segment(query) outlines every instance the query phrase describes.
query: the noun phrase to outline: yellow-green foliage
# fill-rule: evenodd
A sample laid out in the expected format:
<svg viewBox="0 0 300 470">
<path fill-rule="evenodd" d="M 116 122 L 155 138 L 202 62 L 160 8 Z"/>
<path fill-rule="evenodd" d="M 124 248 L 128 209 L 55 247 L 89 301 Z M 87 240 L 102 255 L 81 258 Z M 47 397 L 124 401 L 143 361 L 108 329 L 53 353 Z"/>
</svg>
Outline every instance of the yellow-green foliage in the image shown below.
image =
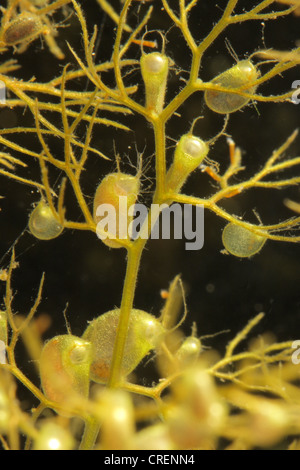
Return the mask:
<svg viewBox="0 0 300 470">
<path fill-rule="evenodd" d="M 164 303 L 159 317 L 153 279 L 164 290 L 160 276 L 166 263 L 174 263 L 176 252 L 166 261 L 163 248 L 146 283 L 154 302 L 145 312 L 135 299 L 136 284 L 141 265 L 141 257 L 148 240 L 143 238 L 120 237 L 103 245 L 96 235 L 97 204 L 111 203 L 116 207 L 120 196 L 130 194 L 128 205 L 146 201 L 150 216 L 142 229 L 144 233 L 160 214 L 153 205 L 180 203 L 203 207 L 215 216 L 215 233 L 222 237 L 219 221 L 223 222 L 223 242 L 228 253 L 238 258 L 256 258 L 242 261 L 252 264 L 271 243 L 288 242 L 291 247 L 300 241 L 299 216 L 279 216 L 275 205 L 271 214 L 257 214 L 256 210 L 261 193 L 250 206 L 257 219 L 254 224 L 242 209 L 243 197 L 248 192 L 280 190 L 280 203 L 299 213 L 299 204 L 287 189 L 300 183 L 300 158 L 294 151 L 294 142 L 299 142 L 297 129 L 290 128 L 279 148 L 272 144 L 271 156 L 265 154 L 265 141 L 273 142 L 272 128 L 263 121 L 264 106 L 270 109 L 274 120 L 282 105 L 294 107 L 292 82 L 299 73 L 300 47 L 290 50 L 273 50 L 267 28 L 269 20 L 282 21 L 296 12 L 300 1 L 258 0 L 246 3 L 239 0 L 224 0 L 217 9 L 209 30 L 205 16 L 208 0 L 149 1 L 65 0 L 7 0 L 1 11 L 0 40 L 0 79 L 6 90 L 6 107 L 20 116 L 17 124 L 3 125 L 0 131 L 0 177 L 11 186 L 21 184 L 24 196 L 33 193 L 36 197 L 34 210 L 28 206 L 29 230 L 36 238 L 34 242 L 57 257 L 55 243 L 67 233 L 82 232 L 81 253 L 94 236 L 102 256 L 89 262 L 95 273 L 104 271 L 103 280 L 114 271 L 108 259 L 121 252 L 118 271 L 123 272 L 122 262 L 126 261 L 121 301 L 114 285 L 114 298 L 110 298 L 100 280 L 94 296 L 104 299 L 111 306 L 102 311 L 88 312 L 89 295 L 83 287 L 81 295 L 88 305 L 80 315 L 80 332 L 73 333 L 71 310 L 67 335 L 54 325 L 47 333 L 52 314 L 35 315 L 43 305 L 43 290 L 47 289 L 48 271 L 42 277 L 36 298 L 26 315 L 15 307 L 13 276 L 22 260 L 16 242 L 9 251 L 10 261 L 3 264 L 0 279 L 4 292 L 0 315 L 0 340 L 6 347 L 6 360 L 0 348 L 0 437 L 4 449 L 165 449 L 242 449 L 284 447 L 299 448 L 300 420 L 299 368 L 292 362 L 293 342 L 300 333 L 280 343 L 269 333 L 240 346 L 265 317 L 259 308 L 246 318 L 239 332 L 227 332 L 227 346 L 218 352 L 211 347 L 209 338 L 219 333 L 221 328 L 212 328 L 210 335 L 203 336 L 203 314 L 212 319 L 215 312 L 199 312 L 192 327 L 184 278 L 169 276 L 169 289 L 161 292 Z M 243 36 L 252 22 L 260 25 L 261 44 L 268 43 L 257 50 L 245 51 L 242 59 L 229 57 L 234 47 L 227 44 L 227 67 L 217 63 L 209 81 L 208 65 L 216 53 L 213 47 L 233 31 Z M 23 58 L 27 59 L 41 48 L 41 39 L 47 43 L 42 58 L 59 62 L 60 66 L 45 80 L 36 79 L 34 67 L 30 77 L 22 75 Z M 97 26 L 85 21 L 91 4 L 107 13 L 110 26 L 111 49 L 107 54 L 108 59 L 99 61 L 96 54 L 106 45 Z M 253 141 L 259 138 L 251 127 L 254 116 L 262 125 L 256 170 L 236 128 L 247 110 L 245 123 Z M 130 171 L 126 155 L 116 155 L 124 137 L 133 158 L 142 126 L 148 131 L 145 155 L 138 155 L 137 169 Z M 190 57 L 188 69 L 183 70 L 178 58 L 176 34 L 186 57 Z M 24 411 L 18 388 L 27 390 L 32 400 Z M 281 77 L 286 77 L 284 89 L 275 95 L 271 85 Z M 222 131 L 208 140 L 209 119 Z M 147 373 L 151 358 L 156 367 L 156 379 L 151 381 Z M 23 362 L 17 353 L 20 339 L 28 356 Z M 38 379 L 27 372 L 27 364 L 35 365 Z M 235 301 L 236 293 L 234 283 L 226 295 Z M 187 184 L 195 177 L 197 189 L 189 192 Z M 230 273 L 224 268 L 222 279 L 227 286 Z M 64 266 L 64 281 L 68 280 L 70 266 Z M 12 198 L 2 185 L 1 197 Z M 210 261 L 204 244 L 202 260 Z M 69 30 L 81 37 L 78 46 Z M 98 175 L 99 161 L 107 166 Z M 225 144 L 215 152 L 216 140 Z M 143 180 L 153 184 L 144 191 Z M 180 132 L 171 130 L 180 121 Z M 7 229 L 1 221 L 1 234 Z M 214 240 L 211 230 L 207 237 Z"/>
</svg>

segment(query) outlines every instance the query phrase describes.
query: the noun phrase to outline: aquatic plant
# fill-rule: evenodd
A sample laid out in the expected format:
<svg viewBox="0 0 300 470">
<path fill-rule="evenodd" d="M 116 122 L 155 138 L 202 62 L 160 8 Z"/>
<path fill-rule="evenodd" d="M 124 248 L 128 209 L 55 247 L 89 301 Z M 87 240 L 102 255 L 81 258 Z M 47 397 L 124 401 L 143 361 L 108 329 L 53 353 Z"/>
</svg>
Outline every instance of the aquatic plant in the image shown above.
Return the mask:
<svg viewBox="0 0 300 470">
<path fill-rule="evenodd" d="M 260 260 L 261 277 L 254 271 L 264 290 L 264 276 L 273 281 L 272 253 L 260 258 L 271 244 L 278 254 L 285 243 L 293 253 L 293 267 L 282 264 L 288 282 L 295 287 L 300 263 L 296 257 L 300 217 L 287 209 L 298 196 L 300 157 L 296 154 L 298 110 L 295 104 L 300 48 L 274 42 L 270 50 L 269 21 L 276 30 L 289 21 L 294 24 L 299 1 L 256 1 L 254 6 L 239 0 L 228 0 L 217 4 L 198 1 L 156 2 L 126 0 L 121 4 L 99 0 L 93 6 L 74 0 L 9 0 L 1 15 L 0 44 L 4 60 L 0 67 L 0 79 L 7 96 L 1 108 L 12 113 L 16 122 L 7 124 L 0 114 L 0 163 L 2 216 L 7 209 L 4 203 L 22 200 L 14 187 L 18 184 L 24 201 L 20 207 L 28 219 L 25 229 L 2 258 L 1 282 L 5 288 L 0 320 L 1 359 L 0 372 L 0 432 L 3 449 L 154 449 L 242 449 L 283 447 L 298 448 L 300 401 L 299 370 L 294 360 L 296 337 L 276 339 L 280 332 L 271 318 L 272 334 L 262 334 L 244 347 L 243 343 L 265 319 L 264 309 L 270 306 L 238 293 L 238 277 L 246 280 L 254 275 L 251 267 Z M 214 218 L 199 256 L 181 249 L 175 240 L 149 240 L 151 230 L 169 208 L 180 218 L 182 206 L 211 213 Z M 28 73 L 21 60 L 30 58 L 43 37 L 52 53 L 50 67 Z M 192 296 L 214 294 L 213 272 L 218 286 L 212 311 L 201 312 L 201 302 L 193 304 Z M 116 25 L 98 28 L 89 16 L 90 8 L 104 11 Z M 36 271 L 29 260 L 29 274 L 22 273 L 25 253 L 33 243 L 31 250 L 38 249 Z M 251 24 L 256 30 L 257 43 L 235 52 Z M 40 267 L 43 273 L 33 304 L 27 308 L 29 294 Z M 62 300 L 70 305 L 61 310 L 67 333 L 50 309 L 59 310 Z M 103 35 L 110 33 L 111 50 L 103 49 Z M 114 227 L 107 215 L 110 207 L 117 218 Z M 239 273 L 232 279 L 228 259 Z M 286 315 L 290 305 L 280 305 L 280 315 Z M 147 212 L 135 222 L 136 211 L 143 211 L 141 203 Z M 227 312 L 223 306 L 226 298 L 232 299 Z M 150 271 L 146 272 L 152 250 L 154 254 Z M 54 264 L 46 269 L 46 253 Z M 112 292 L 107 289 L 106 277 L 110 278 Z M 138 295 L 137 280 L 145 289 Z M 49 57 L 46 49 L 41 51 L 41 58 Z M 196 262 L 204 266 L 200 276 Z M 80 280 L 74 285 L 73 270 Z M 121 300 L 117 291 L 123 281 Z M 187 268 L 180 264 L 185 255 Z"/>
</svg>

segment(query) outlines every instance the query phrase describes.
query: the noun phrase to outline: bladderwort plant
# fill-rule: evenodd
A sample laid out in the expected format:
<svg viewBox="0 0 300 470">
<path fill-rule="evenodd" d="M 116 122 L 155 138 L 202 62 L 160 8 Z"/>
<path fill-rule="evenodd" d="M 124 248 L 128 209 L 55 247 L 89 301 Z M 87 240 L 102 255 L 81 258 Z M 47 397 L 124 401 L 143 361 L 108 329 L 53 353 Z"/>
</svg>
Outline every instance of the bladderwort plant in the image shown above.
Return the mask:
<svg viewBox="0 0 300 470">
<path fill-rule="evenodd" d="M 245 2 L 232 0 L 215 3 L 207 0 L 93 2 L 109 16 L 112 47 L 105 61 L 96 59 L 104 46 L 103 29 L 87 21 L 88 3 L 74 0 L 8 0 L 2 10 L 0 33 L 1 54 L 0 79 L 6 90 L 6 103 L 0 107 L 14 112 L 18 121 L 6 126 L 2 119 L 0 133 L 0 163 L 2 216 L 6 200 L 15 196 L 11 191 L 2 192 L 16 183 L 25 195 L 35 196 L 35 205 L 25 209 L 29 224 L 8 252 L 11 261 L 4 263 L 0 275 L 4 296 L 0 316 L 0 438 L 3 449 L 57 450 L 61 449 L 140 450 L 145 449 L 180 450 L 278 448 L 299 449 L 300 421 L 299 369 L 292 361 L 294 339 L 278 342 L 272 334 L 262 334 L 245 347 L 242 343 L 265 316 L 258 307 L 235 335 L 213 324 L 211 334 L 203 335 L 203 316 L 190 321 L 188 334 L 183 329 L 190 317 L 188 286 L 183 274 L 168 278 L 169 287 L 160 283 L 164 249 L 161 244 L 154 271 L 148 275 L 149 290 L 157 275 L 164 303 L 158 316 L 157 303 L 145 310 L 137 304 L 136 289 L 139 275 L 145 279 L 141 258 L 153 249 L 148 237 L 120 236 L 119 226 L 114 239 L 108 234 L 104 244 L 97 238 L 98 207 L 105 203 L 115 208 L 117 216 L 137 202 L 145 202 L 150 213 L 140 231 L 150 233 L 151 224 L 160 218 L 158 207 L 179 204 L 200 207 L 215 216 L 213 242 L 217 233 L 228 259 L 251 265 L 269 245 L 296 247 L 300 240 L 297 192 L 300 181 L 300 158 L 293 148 L 300 141 L 295 128 L 266 156 L 264 138 L 273 144 L 275 130 L 263 119 L 265 106 L 274 120 L 284 105 L 300 112 L 292 101 L 292 84 L 300 72 L 300 49 L 296 41 L 293 50 L 281 49 L 277 38 L 268 36 L 268 25 L 283 24 L 290 17 L 296 22 L 299 0 Z M 95 293 L 111 306 L 104 311 L 82 312 L 79 327 L 73 328 L 72 299 L 64 314 L 68 331 L 61 332 L 51 325 L 51 315 L 37 312 L 43 305 L 49 272 L 43 274 L 36 296 L 26 316 L 17 310 L 13 275 L 21 271 L 23 255 L 18 248 L 26 236 L 44 251 L 54 249 L 52 257 L 59 257 L 55 243 L 68 234 L 82 232 L 80 252 L 84 252 L 91 236 L 101 252 L 93 271 L 115 276 L 110 260 L 119 252 L 118 264 L 126 263 L 121 299 L 108 297 L 103 276 Z M 40 46 L 44 40 L 59 66 L 47 80 L 37 79 L 33 65 L 29 78 L 22 70 L 22 57 L 29 58 Z M 251 51 L 235 52 L 239 37 L 247 36 L 248 25 L 257 25 L 257 46 Z M 241 137 L 248 132 L 260 158 L 256 170 Z M 211 348 L 209 340 L 221 332 L 227 343 L 223 353 Z M 271 216 L 257 208 L 267 192 L 274 197 Z M 217 270 L 204 242 L 201 262 Z M 216 47 L 225 46 L 220 62 L 215 61 L 209 76 L 209 63 L 213 61 Z M 249 211 L 241 207 L 246 193 L 255 196 Z M 143 125 L 147 136 L 145 148 L 139 153 L 139 137 Z M 233 280 L 227 295 L 237 302 L 236 286 Z M 155 379 L 148 379 L 146 370 L 155 363 Z M 272 92 L 272 82 L 285 86 L 281 92 Z M 21 338 L 28 360 L 23 360 L 19 348 Z M 230 275 L 223 265 L 222 285 Z M 80 294 L 88 306 L 89 296 L 85 290 Z M 232 325 L 228 311 L 222 324 Z M 128 206 L 119 205 L 120 197 L 126 196 Z M 187 180 L 197 181 L 190 193 Z M 65 281 L 71 270 L 63 264 Z M 75 28 L 78 45 L 68 28 Z M 226 39 L 234 31 L 235 43 Z M 262 132 L 252 124 L 255 116 Z M 284 129 L 288 126 L 284 118 L 279 118 Z M 130 161 L 137 156 L 136 168 Z M 43 48 L 41 57 L 49 57 Z M 127 145 L 128 160 L 122 141 Z"/>
</svg>

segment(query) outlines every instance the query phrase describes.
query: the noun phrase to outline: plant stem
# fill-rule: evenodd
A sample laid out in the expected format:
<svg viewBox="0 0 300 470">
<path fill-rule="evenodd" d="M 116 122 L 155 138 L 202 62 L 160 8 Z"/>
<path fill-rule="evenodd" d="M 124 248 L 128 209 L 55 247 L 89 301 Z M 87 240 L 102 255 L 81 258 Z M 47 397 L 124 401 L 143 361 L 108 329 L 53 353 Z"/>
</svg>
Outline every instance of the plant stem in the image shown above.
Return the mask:
<svg viewBox="0 0 300 470">
<path fill-rule="evenodd" d="M 99 420 L 93 417 L 90 417 L 90 418 L 86 420 L 84 434 L 82 440 L 80 444 L 79 450 L 92 450 L 95 444 L 100 428 Z"/>
<path fill-rule="evenodd" d="M 109 387 L 117 387 L 121 374 L 121 368 L 123 355 L 126 341 L 130 315 L 132 307 L 141 255 L 146 241 L 140 238 L 128 248 L 128 256 L 126 272 L 121 305 L 119 323 L 117 329 L 112 361 L 111 366 L 111 372 L 109 380 Z"/>
<path fill-rule="evenodd" d="M 140 237 L 129 246 L 127 247 L 128 253 L 127 266 L 120 311 L 120 317 L 117 329 L 110 374 L 108 384 L 110 388 L 117 387 L 121 377 L 121 369 L 130 317 L 134 296 L 141 256 L 147 240 Z M 154 130 L 156 155 L 156 190 L 154 194 L 153 201 L 159 205 L 165 194 L 165 176 L 166 172 L 165 153 L 165 123 L 158 117 L 152 121 Z M 149 227 L 152 221 L 150 209 L 148 216 L 148 220 L 144 223 L 148 225 L 148 233 L 150 237 Z M 142 227 L 141 232 L 144 232 Z M 158 218 L 159 212 L 156 216 Z"/>
<path fill-rule="evenodd" d="M 165 192 L 166 165 L 165 152 L 165 125 L 163 121 L 159 118 L 153 121 L 153 125 L 155 138 L 155 144 L 156 166 L 156 190 L 154 198 L 157 197 L 158 201 L 164 196 Z"/>
</svg>

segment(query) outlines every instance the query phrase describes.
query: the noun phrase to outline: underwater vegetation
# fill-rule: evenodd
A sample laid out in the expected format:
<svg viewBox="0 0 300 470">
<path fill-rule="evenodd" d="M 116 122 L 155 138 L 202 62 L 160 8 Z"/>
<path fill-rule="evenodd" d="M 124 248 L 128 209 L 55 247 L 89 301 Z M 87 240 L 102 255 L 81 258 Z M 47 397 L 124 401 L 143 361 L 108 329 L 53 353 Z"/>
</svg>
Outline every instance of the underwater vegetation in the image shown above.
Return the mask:
<svg viewBox="0 0 300 470">
<path fill-rule="evenodd" d="M 1 241 L 0 372 L 0 443 L 5 450 L 203 450 L 300 449 L 300 296 L 299 291 L 300 191 L 299 123 L 300 119 L 300 69 L 299 0 L 225 0 L 218 2 L 203 0 L 88 0 L 8 0 L 1 7 L 0 40 L 0 212 Z"/>
</svg>

